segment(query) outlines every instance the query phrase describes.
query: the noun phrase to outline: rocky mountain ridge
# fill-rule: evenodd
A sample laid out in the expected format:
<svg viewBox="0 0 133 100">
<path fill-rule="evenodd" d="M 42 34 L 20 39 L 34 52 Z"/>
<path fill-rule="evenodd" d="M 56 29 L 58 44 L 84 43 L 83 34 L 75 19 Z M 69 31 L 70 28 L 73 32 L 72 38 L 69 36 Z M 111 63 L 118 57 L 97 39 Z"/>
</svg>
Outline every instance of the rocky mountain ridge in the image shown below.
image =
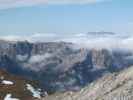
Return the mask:
<svg viewBox="0 0 133 100">
<path fill-rule="evenodd" d="M 110 73 L 111 74 L 106 74 L 101 78 L 100 78 L 97 80 L 96 80 L 84 88 L 77 92 L 70 92 L 60 93 L 56 93 L 53 95 L 48 96 L 43 99 L 44 100 L 132 100 L 133 96 L 133 76 L 132 78 L 133 74 L 133 66 L 131 66 L 131 67 L 124 70 L 120 72 Z"/>
<path fill-rule="evenodd" d="M 0 68 L 4 68 L 5 69 L 9 72 L 14 74 L 23 76 L 27 78 L 38 80 L 41 84 L 44 89 L 50 93 L 58 91 L 62 91 L 73 90 L 73 91 L 78 90 L 83 87 L 100 77 L 104 74 L 107 73 L 111 73 L 115 71 L 118 71 L 125 68 L 126 67 L 133 65 L 132 58 L 132 53 L 130 52 L 119 50 L 114 50 L 114 51 L 106 49 L 100 49 L 98 50 L 94 48 L 95 49 L 82 48 L 76 47 L 76 45 L 71 43 L 61 42 L 44 42 L 31 43 L 27 41 L 15 42 L 5 41 L 1 41 L 0 44 Z"/>
</svg>

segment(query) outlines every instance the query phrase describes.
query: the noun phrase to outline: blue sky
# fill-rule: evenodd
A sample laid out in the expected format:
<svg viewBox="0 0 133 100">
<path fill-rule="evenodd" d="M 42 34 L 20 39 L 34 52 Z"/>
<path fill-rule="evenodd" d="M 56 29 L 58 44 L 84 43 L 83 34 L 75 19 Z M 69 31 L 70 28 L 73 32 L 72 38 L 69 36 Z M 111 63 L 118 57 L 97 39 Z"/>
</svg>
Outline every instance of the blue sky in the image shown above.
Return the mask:
<svg viewBox="0 0 133 100">
<path fill-rule="evenodd" d="M 0 35 L 8 35 L 15 34 L 20 35 L 25 34 L 25 35 L 29 34 L 40 33 L 44 34 L 47 33 L 66 34 L 81 33 L 86 33 L 92 31 L 110 31 L 118 33 L 133 33 L 133 4 L 133 0 L 108 0 L 110 1 L 105 0 L 101 2 L 91 2 L 77 3 L 79 0 L 75 1 L 76 3 L 72 2 L 69 0 L 69 3 L 65 3 L 59 2 L 60 0 L 56 3 L 54 2 L 53 4 L 52 0 L 48 0 L 50 1 L 49 5 L 45 0 L 40 0 L 41 2 L 33 3 L 30 5 L 26 5 L 25 7 L 24 3 L 20 5 L 13 5 L 13 6 L 7 3 L 3 4 L 0 1 Z M 32 0 L 30 0 L 29 4 L 30 4 Z M 14 4 L 14 2 L 11 3 Z M 66 1 L 68 0 L 63 0 Z M 94 0 L 89 0 L 92 1 Z"/>
</svg>

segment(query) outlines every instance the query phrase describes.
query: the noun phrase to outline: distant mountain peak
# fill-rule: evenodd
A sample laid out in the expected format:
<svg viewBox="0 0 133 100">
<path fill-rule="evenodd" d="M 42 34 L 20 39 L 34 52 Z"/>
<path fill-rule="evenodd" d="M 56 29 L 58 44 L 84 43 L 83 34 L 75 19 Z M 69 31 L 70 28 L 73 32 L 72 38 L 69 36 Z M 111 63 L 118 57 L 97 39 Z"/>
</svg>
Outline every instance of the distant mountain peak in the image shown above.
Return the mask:
<svg viewBox="0 0 133 100">
<path fill-rule="evenodd" d="M 93 35 L 113 35 L 117 33 L 112 32 L 100 31 L 98 32 L 89 32 L 86 34 Z"/>
</svg>

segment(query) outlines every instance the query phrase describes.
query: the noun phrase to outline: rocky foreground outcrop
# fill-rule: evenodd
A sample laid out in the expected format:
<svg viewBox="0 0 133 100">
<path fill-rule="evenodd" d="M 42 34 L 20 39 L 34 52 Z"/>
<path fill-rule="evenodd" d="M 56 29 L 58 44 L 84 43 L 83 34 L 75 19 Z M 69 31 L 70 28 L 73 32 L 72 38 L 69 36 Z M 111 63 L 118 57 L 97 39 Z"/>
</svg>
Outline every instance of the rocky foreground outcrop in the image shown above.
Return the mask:
<svg viewBox="0 0 133 100">
<path fill-rule="evenodd" d="M 28 80 L 19 76 L 16 76 L 11 74 L 4 70 L 0 70 L 0 100 L 40 100 L 43 95 L 45 94 L 39 86 L 39 84 L 35 81 Z"/>
<path fill-rule="evenodd" d="M 103 77 L 93 82 L 84 88 L 82 89 L 78 92 L 70 92 L 60 93 L 56 93 L 53 95 L 48 96 L 41 100 L 132 100 L 133 98 L 133 66 L 131 66 L 131 67 L 124 70 L 120 72 L 109 74 L 104 75 Z"/>
</svg>

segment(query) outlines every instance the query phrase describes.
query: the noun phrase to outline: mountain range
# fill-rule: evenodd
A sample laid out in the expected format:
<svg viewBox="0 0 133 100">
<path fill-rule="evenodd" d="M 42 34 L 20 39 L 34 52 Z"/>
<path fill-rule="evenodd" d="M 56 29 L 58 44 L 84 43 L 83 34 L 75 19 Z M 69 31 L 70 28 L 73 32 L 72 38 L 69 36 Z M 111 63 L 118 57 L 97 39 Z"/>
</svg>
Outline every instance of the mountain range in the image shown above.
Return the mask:
<svg viewBox="0 0 133 100">
<path fill-rule="evenodd" d="M 8 72 L 13 74 L 22 76 L 28 79 L 37 80 L 43 88 L 43 89 L 49 93 L 53 93 L 59 91 L 63 92 L 66 91 L 77 91 L 84 87 L 88 84 L 101 77 L 105 74 L 108 73 L 118 72 L 123 69 L 124 69 L 133 65 L 133 61 L 132 52 L 124 50 L 111 50 L 107 49 L 83 48 L 75 47 L 78 46 L 73 43 L 63 42 L 37 42 L 33 43 L 26 41 L 15 41 L 17 42 L 5 41 L 1 40 L 0 43 L 0 68 L 3 69 L 7 70 Z"/>
</svg>

